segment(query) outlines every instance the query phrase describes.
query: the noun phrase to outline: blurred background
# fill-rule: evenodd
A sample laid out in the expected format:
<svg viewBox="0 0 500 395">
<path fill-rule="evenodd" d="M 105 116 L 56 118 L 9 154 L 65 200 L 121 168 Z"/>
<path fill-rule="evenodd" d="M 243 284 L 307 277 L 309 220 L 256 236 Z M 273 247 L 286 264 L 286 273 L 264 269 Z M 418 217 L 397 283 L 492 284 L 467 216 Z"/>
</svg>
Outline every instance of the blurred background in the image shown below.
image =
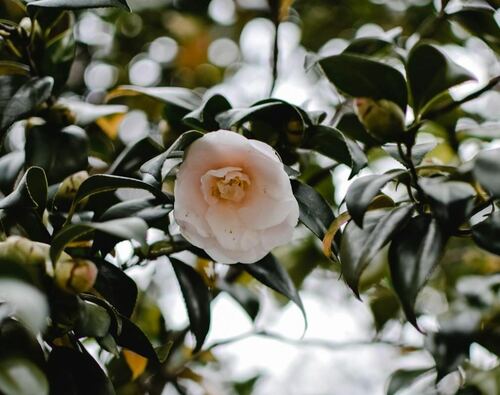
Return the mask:
<svg viewBox="0 0 500 395">
<path fill-rule="evenodd" d="M 333 86 L 314 68 L 306 67 L 310 56 L 340 53 L 354 37 L 379 37 L 390 40 L 421 34 L 429 28 L 428 19 L 441 8 L 440 0 L 296 0 L 290 12 L 279 25 L 271 16 L 268 0 L 129 0 L 133 13 L 111 9 L 83 12 L 77 14 L 76 37 L 79 43 L 77 57 L 70 75 L 68 101 L 77 95 L 94 104 L 104 103 L 109 92 L 119 85 L 131 84 L 144 87 L 175 86 L 195 89 L 201 94 L 221 93 L 236 107 L 244 107 L 271 95 L 312 111 L 321 109 L 331 117 L 340 99 Z M 286 304 L 269 290 L 255 285 L 252 294 L 260 304 L 260 311 L 254 322 L 228 294 L 221 292 L 213 304 L 212 327 L 207 342 L 208 346 L 227 340 L 235 340 L 214 347 L 182 382 L 188 394 L 378 395 L 386 392 L 388 375 L 400 368 L 426 368 L 434 365 L 430 355 L 422 350 L 424 337 L 408 324 L 403 325 L 396 300 L 389 288 L 377 283 L 385 269 L 384 252 L 362 280 L 365 294 L 363 303 L 355 299 L 341 279 L 337 268 L 323 257 L 320 245 L 303 229 L 298 229 L 293 245 L 276 252 L 301 290 L 309 325 L 304 335 L 304 322 L 299 310 L 291 304 Z M 478 278 L 467 274 L 500 273 L 500 260 L 470 245 L 455 242 L 445 260 L 444 270 L 420 297 L 421 326 L 429 331 L 436 327 L 436 316 L 449 308 L 443 284 L 456 284 L 459 291 L 468 292 L 478 286 Z M 143 267 L 133 267 L 128 272 L 144 291 L 138 315 L 147 334 L 154 334 L 154 322 L 158 309 L 162 311 L 167 329 L 182 329 L 188 322 L 180 290 L 168 264 L 161 259 Z M 487 43 L 470 35 L 458 25 L 432 26 L 434 36 L 457 63 L 473 72 L 477 80 L 452 90 L 452 95 L 460 97 L 475 89 L 500 72 L 498 57 Z M 161 112 L 153 104 L 128 100 L 131 111 L 109 121 L 117 124 L 118 137 L 126 145 L 148 135 L 160 139 L 172 125 L 160 118 Z M 492 91 L 467 105 L 467 110 L 481 118 L 463 118 L 458 128 L 464 132 L 491 133 L 500 120 L 500 93 Z M 340 165 L 314 185 L 338 211 L 348 185 L 349 168 Z M 477 370 L 494 368 L 499 361 L 479 345 L 473 345 L 471 363 Z M 396 166 L 394 161 L 374 151 L 369 166 L 362 175 Z M 452 374 L 441 383 L 439 393 L 454 394 L 460 381 L 460 374 Z M 434 394 L 428 385 L 432 377 L 420 382 L 401 394 Z M 273 89 L 272 46 L 277 32 L 279 52 L 276 83 Z M 463 159 L 471 158 L 480 146 L 472 139 L 460 148 Z M 310 156 L 311 171 L 333 164 L 323 157 Z M 133 251 L 124 243 L 116 260 L 126 263 Z M 446 146 L 433 154 L 443 162 L 448 160 Z M 164 395 L 177 394 L 179 390 L 167 385 Z M 256 329 L 267 333 L 257 336 L 248 335 Z"/>
</svg>

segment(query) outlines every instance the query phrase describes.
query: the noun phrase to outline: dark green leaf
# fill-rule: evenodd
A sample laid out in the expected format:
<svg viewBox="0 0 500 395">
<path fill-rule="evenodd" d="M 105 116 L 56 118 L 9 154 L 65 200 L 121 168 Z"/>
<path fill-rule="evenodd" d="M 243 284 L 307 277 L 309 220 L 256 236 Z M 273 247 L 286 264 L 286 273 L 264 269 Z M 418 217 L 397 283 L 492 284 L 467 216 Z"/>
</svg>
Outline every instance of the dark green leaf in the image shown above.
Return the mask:
<svg viewBox="0 0 500 395">
<path fill-rule="evenodd" d="M 162 202 L 170 202 L 170 198 L 152 185 L 142 181 L 132 178 L 100 174 L 90 177 L 82 183 L 74 199 L 69 216 L 70 218 L 79 202 L 88 197 L 98 194 L 106 192 L 114 191 L 118 189 L 125 188 L 140 189 L 148 191 Z"/>
<path fill-rule="evenodd" d="M 104 7 L 116 7 L 123 8 L 129 10 L 126 0 L 37 0 L 28 4 L 28 9 L 35 9 L 38 7 L 50 8 L 71 9 L 99 8 Z"/>
<path fill-rule="evenodd" d="M 384 210 L 379 210 L 367 213 L 364 226 L 361 230 L 353 220 L 344 229 L 340 250 L 340 259 L 342 266 L 342 274 L 345 280 L 354 293 L 359 297 L 359 292 L 358 288 L 360 277 L 368 265 L 376 255 L 392 238 L 394 234 L 404 226 L 411 216 L 413 212 L 413 206 L 402 206 L 388 212 Z"/>
<path fill-rule="evenodd" d="M 211 295 L 208 288 L 203 279 L 197 271 L 190 266 L 174 258 L 170 258 L 182 292 L 187 309 L 190 322 L 190 329 L 196 339 L 196 346 L 193 352 L 198 352 L 202 347 L 209 330 L 211 317 L 210 310 Z"/>
<path fill-rule="evenodd" d="M 354 221 L 359 227 L 363 227 L 363 219 L 366 211 L 375 196 L 379 194 L 381 190 L 388 182 L 393 180 L 405 173 L 405 170 L 396 170 L 380 175 L 371 175 L 360 177 L 351 184 L 347 192 L 345 200 L 349 213 Z"/>
<path fill-rule="evenodd" d="M 61 91 L 68 79 L 72 64 L 75 57 L 76 47 L 75 39 L 73 33 L 75 21 L 75 17 L 73 13 L 69 12 L 65 12 L 55 20 L 55 25 L 51 25 L 51 31 L 62 32 L 48 41 L 44 50 L 40 68 L 43 75 L 48 75 L 54 78 L 54 92 L 57 96 Z M 46 16 L 46 14 L 59 14 L 59 11 L 54 12 L 51 8 L 50 11 L 42 13 Z M 39 14 L 38 21 L 43 17 Z"/>
<path fill-rule="evenodd" d="M 49 98 L 52 92 L 54 81 L 52 77 L 44 77 L 42 78 L 33 78 L 20 87 L 14 95 L 9 101 L 4 110 L 0 129 L 5 129 L 11 125 L 14 122 L 26 116 Z"/>
<path fill-rule="evenodd" d="M 25 395 L 30 394 L 45 395 L 49 395 L 49 386 L 46 378 L 42 370 L 36 365 L 28 359 L 24 358 L 12 358 L 0 359 L 0 391 L 6 395 Z"/>
<path fill-rule="evenodd" d="M 21 171 L 23 167 L 25 157 L 24 152 L 20 151 L 15 151 L 5 155 L 0 158 L 0 191 L 5 195 L 11 192 L 15 184 L 18 175 Z"/>
<path fill-rule="evenodd" d="M 162 169 L 164 164 L 166 160 L 176 155 L 182 154 L 182 151 L 186 149 L 190 144 L 199 138 L 203 136 L 203 133 L 196 131 L 189 131 L 184 133 L 162 154 L 150 160 L 144 164 L 141 168 L 141 172 L 151 175 L 160 184 L 162 180 Z"/>
<path fill-rule="evenodd" d="M 438 141 L 431 141 L 433 142 L 419 143 L 414 145 L 412 149 L 412 159 L 414 164 L 416 165 L 420 164 L 426 155 L 431 151 L 438 145 Z M 405 162 L 400 155 L 397 144 L 388 143 L 390 144 L 385 144 L 382 148 L 392 157 L 400 162 L 400 163 L 405 164 Z"/>
<path fill-rule="evenodd" d="M 378 38 L 374 37 L 362 37 L 353 40 L 347 47 L 343 52 L 344 53 L 356 54 L 363 55 L 375 55 L 380 52 L 384 52 L 389 50 L 394 46 L 391 42 Z"/>
<path fill-rule="evenodd" d="M 50 251 L 50 258 L 55 264 L 67 244 L 79 238 L 87 235 L 94 231 L 99 231 L 116 237 L 120 239 L 129 240 L 133 239 L 139 242 L 144 246 L 146 245 L 146 235 L 148 228 L 147 224 L 142 219 L 136 218 L 125 218 L 99 223 L 91 222 L 74 224 L 66 226 L 54 236 Z"/>
<path fill-rule="evenodd" d="M 422 179 L 419 183 L 427 196 L 434 216 L 440 223 L 443 228 L 452 231 L 459 227 L 466 219 L 470 214 L 473 208 L 474 204 L 473 200 L 476 194 L 474 188 L 469 184 L 464 182 L 454 181 L 443 182 L 435 179 Z"/>
<path fill-rule="evenodd" d="M 169 204 L 162 205 L 158 205 L 155 199 L 143 199 L 128 200 L 117 204 L 111 207 L 100 216 L 100 221 L 106 221 L 114 219 L 125 218 L 134 216 L 142 219 L 151 227 L 161 227 L 161 224 L 168 224 L 168 215 L 173 209 L 173 205 Z"/>
<path fill-rule="evenodd" d="M 417 328 L 418 327 L 414 310 L 414 305 L 419 292 L 426 283 L 440 260 L 448 238 L 440 229 L 437 222 L 428 214 L 412 218 L 394 237 L 389 250 L 389 261 L 393 286 L 402 304 L 403 309 L 409 322 Z"/>
<path fill-rule="evenodd" d="M 480 4 L 466 5 L 457 11 L 449 13 L 448 16 L 451 20 L 456 21 L 472 34 L 476 36 L 480 37 L 494 49 L 497 51 L 500 49 L 500 28 L 495 16 L 495 9 L 491 7 Z M 498 1 L 496 5 L 498 6 Z"/>
<path fill-rule="evenodd" d="M 53 347 L 48 360 L 48 373 L 51 395 L 114 395 L 115 391 L 108 377 L 98 364 L 86 350 L 77 351 L 77 350 L 65 347 Z"/>
<path fill-rule="evenodd" d="M 119 87 L 108 95 L 108 100 L 112 99 L 116 97 L 144 95 L 151 98 L 167 104 L 173 105 L 188 111 L 193 111 L 201 105 L 202 101 L 199 95 L 193 91 L 185 88 L 173 87 L 150 87 L 128 86 L 128 85 Z"/>
<path fill-rule="evenodd" d="M 366 166 L 368 162 L 366 156 L 357 143 L 344 136 L 341 132 L 333 128 L 326 126 L 319 125 L 308 128 L 306 132 L 306 139 L 303 147 L 312 149 L 340 163 L 345 164 L 351 168 L 351 177 L 357 174 L 360 170 Z"/>
<path fill-rule="evenodd" d="M 483 151 L 478 154 L 475 160 L 473 171 L 474 176 L 484 189 L 485 188 L 494 198 L 500 198 L 500 147 L 495 149 Z"/>
<path fill-rule="evenodd" d="M 140 168 L 143 163 L 160 154 L 163 150 L 162 146 L 149 137 L 146 137 L 130 145 L 125 149 L 121 153 L 112 164 L 108 170 L 109 174 L 124 176 L 132 174 Z"/>
<path fill-rule="evenodd" d="M 9 103 L 16 92 L 27 80 L 26 78 L 21 76 L 15 75 L 0 75 L 0 125 L 2 122 L 3 114 L 6 107 Z"/>
<path fill-rule="evenodd" d="M 153 346 L 150 341 L 141 329 L 126 317 L 121 317 L 122 321 L 122 328 L 116 339 L 117 344 L 130 350 L 150 360 L 154 364 L 158 364 L 158 356 Z"/>
<path fill-rule="evenodd" d="M 413 100 L 414 111 L 418 113 L 428 102 L 441 93 L 454 86 L 475 78 L 471 73 L 451 60 L 438 47 L 428 44 L 420 44 L 413 48 L 409 55 L 407 67 L 408 78 Z"/>
<path fill-rule="evenodd" d="M 37 341 L 38 332 L 33 332 L 19 322 L 17 316 L 16 319 L 10 318 L 2 320 L 0 327 L 0 360 L 7 358 L 27 358 L 41 369 L 45 369 L 46 361 L 44 353 L 38 340 Z M 29 304 L 35 302 L 34 300 L 26 298 L 22 303 Z M 25 289 L 20 289 L 18 293 L 22 293 Z"/>
<path fill-rule="evenodd" d="M 387 395 L 396 395 L 400 390 L 405 389 L 409 387 L 420 378 L 425 374 L 431 371 L 431 368 L 422 368 L 420 369 L 415 369 L 409 370 L 403 369 L 395 371 L 391 376 L 389 382 L 387 391 Z"/>
<path fill-rule="evenodd" d="M 375 99 L 387 99 L 399 105 L 404 112 L 406 111 L 407 99 L 407 89 L 405 80 L 402 74 L 397 70 L 387 65 L 361 56 L 350 54 L 341 54 L 321 59 L 319 63 L 323 69 L 327 77 L 339 90 L 352 97 L 367 97 Z"/>
<path fill-rule="evenodd" d="M 133 280 L 124 272 L 120 269 L 112 264 L 104 260 L 94 260 L 98 268 L 98 276 L 94 288 L 110 303 L 123 315 L 129 318 L 132 314 L 136 303 L 138 292 L 137 286 Z"/>
<path fill-rule="evenodd" d="M 352 139 L 358 141 L 362 143 L 367 147 L 379 146 L 381 144 L 376 140 L 367 132 L 365 128 L 361 123 L 358 118 L 354 113 L 348 113 L 343 116 L 337 126 L 340 131 L 347 136 Z"/>
<path fill-rule="evenodd" d="M 84 130 L 79 127 L 73 125 L 60 130 L 49 124 L 33 127 L 28 130 L 25 148 L 26 163 L 25 166 L 39 166 L 45 170 L 49 184 L 59 182 L 68 176 L 82 170 L 86 170 L 88 166 L 88 159 L 89 145 L 88 138 Z"/>
<path fill-rule="evenodd" d="M 495 254 L 500 255 L 500 212 L 497 211 L 493 213 L 485 220 L 476 225 L 472 229 L 472 235 L 475 242 L 482 248 L 486 250 Z"/>
<path fill-rule="evenodd" d="M 247 287 L 236 283 L 223 283 L 218 285 L 218 288 L 223 291 L 226 292 L 239 303 L 246 312 L 251 319 L 254 321 L 260 309 L 260 304 L 258 296 Z"/>
<path fill-rule="evenodd" d="M 263 284 L 286 297 L 297 305 L 300 309 L 303 315 L 306 328 L 307 326 L 307 319 L 305 310 L 299 294 L 288 273 L 272 254 L 268 254 L 264 258 L 257 262 L 252 264 L 241 264 L 241 268 L 247 272 Z"/>
<path fill-rule="evenodd" d="M 292 187 L 294 195 L 299 205 L 300 213 L 299 220 L 321 240 L 323 239 L 327 230 L 335 218 L 331 208 L 323 197 L 312 187 L 297 180 L 291 180 Z"/>
<path fill-rule="evenodd" d="M 222 129 L 229 129 L 235 125 L 240 125 L 250 119 L 259 117 L 260 118 L 264 117 L 267 118 L 267 115 L 271 114 L 276 117 L 277 112 L 295 113 L 300 119 L 304 115 L 294 106 L 284 101 L 276 99 L 268 99 L 256 103 L 247 108 L 237 108 L 229 110 L 218 115 L 216 119 Z"/>
<path fill-rule="evenodd" d="M 96 304 L 89 302 L 81 302 L 79 310 L 79 316 L 75 326 L 75 333 L 80 337 L 91 337 L 100 338 L 104 337 L 108 334 L 111 324 L 111 317 L 106 309 Z"/>
<path fill-rule="evenodd" d="M 204 104 L 197 109 L 187 114 L 182 120 L 189 126 L 199 130 L 208 131 L 214 131 L 220 128 L 219 124 L 216 120 L 217 115 L 230 109 L 232 106 L 225 97 L 219 94 L 215 94 L 208 99 Z"/>
<path fill-rule="evenodd" d="M 47 201 L 47 194 L 48 188 L 44 170 L 39 167 L 31 167 L 26 172 L 16 189 L 10 194 L 1 200 L 0 201 L 0 209 L 29 208 L 34 209 L 41 215 L 45 209 Z"/>
</svg>

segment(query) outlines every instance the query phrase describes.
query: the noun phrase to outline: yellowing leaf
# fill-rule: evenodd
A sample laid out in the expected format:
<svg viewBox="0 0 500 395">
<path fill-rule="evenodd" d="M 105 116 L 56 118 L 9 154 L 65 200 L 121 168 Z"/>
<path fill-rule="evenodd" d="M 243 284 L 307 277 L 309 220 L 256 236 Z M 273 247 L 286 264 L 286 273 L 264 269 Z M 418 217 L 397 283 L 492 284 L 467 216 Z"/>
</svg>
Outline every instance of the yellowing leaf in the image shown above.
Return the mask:
<svg viewBox="0 0 500 395">
<path fill-rule="evenodd" d="M 344 224 L 349 221 L 351 217 L 348 212 L 344 212 L 337 217 L 332 223 L 326 233 L 323 239 L 323 254 L 329 258 L 333 257 L 332 256 L 332 252 L 331 250 L 333 241 L 337 233 L 342 226 Z"/>
<path fill-rule="evenodd" d="M 141 356 L 130 350 L 124 349 L 123 354 L 124 358 L 132 373 L 132 380 L 136 380 L 145 370 L 148 362 L 148 359 Z"/>
<path fill-rule="evenodd" d="M 119 127 L 125 116 L 125 114 L 116 114 L 110 116 L 101 118 L 96 121 L 96 123 L 101 129 L 109 138 L 113 140 L 117 138 Z"/>
</svg>

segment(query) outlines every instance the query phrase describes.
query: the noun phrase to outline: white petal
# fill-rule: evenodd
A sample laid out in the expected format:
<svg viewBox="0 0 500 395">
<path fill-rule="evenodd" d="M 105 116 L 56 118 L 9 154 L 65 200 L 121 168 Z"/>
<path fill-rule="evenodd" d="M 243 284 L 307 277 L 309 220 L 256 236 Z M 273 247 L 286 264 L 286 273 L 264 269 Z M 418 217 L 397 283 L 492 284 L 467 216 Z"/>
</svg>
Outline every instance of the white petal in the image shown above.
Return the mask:
<svg viewBox="0 0 500 395">
<path fill-rule="evenodd" d="M 238 215 L 242 222 L 248 227 L 252 229 L 259 230 L 265 229 L 280 224 L 286 219 L 297 203 L 293 200 L 278 201 L 263 194 L 260 194 L 253 197 L 253 199 L 238 210 Z"/>
<path fill-rule="evenodd" d="M 206 220 L 218 242 L 219 242 L 222 247 L 228 250 L 240 250 L 240 241 L 246 230 L 244 224 L 239 219 L 233 207 L 226 204 L 218 204 L 209 207 L 206 214 Z"/>
</svg>

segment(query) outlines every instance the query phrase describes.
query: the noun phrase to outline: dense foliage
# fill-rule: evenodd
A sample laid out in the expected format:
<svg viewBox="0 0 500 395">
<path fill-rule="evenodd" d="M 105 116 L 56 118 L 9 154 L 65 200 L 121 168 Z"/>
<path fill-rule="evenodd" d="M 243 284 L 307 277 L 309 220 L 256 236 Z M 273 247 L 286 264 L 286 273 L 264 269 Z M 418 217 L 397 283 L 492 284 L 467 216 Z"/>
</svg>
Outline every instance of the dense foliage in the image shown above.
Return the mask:
<svg viewBox="0 0 500 395">
<path fill-rule="evenodd" d="M 468 363 L 470 345 L 476 343 L 498 356 L 500 351 L 500 211 L 500 149 L 488 146 L 500 138 L 499 113 L 484 115 L 465 106 L 498 89 L 500 75 L 488 75 L 484 83 L 458 98 L 450 90 L 477 77 L 449 56 L 445 44 L 462 45 L 472 37 L 495 55 L 491 72 L 497 72 L 500 43 L 497 1 L 438 1 L 408 10 L 401 21 L 366 1 L 269 1 L 257 10 L 241 10 L 243 20 L 265 16 L 277 27 L 288 20 L 303 25 L 303 44 L 310 52 L 305 63 L 290 66 L 306 70 L 335 93 L 336 101 L 328 99 L 322 112 L 275 98 L 279 55 L 278 37 L 271 60 L 269 97 L 237 108 L 221 93 L 208 89 L 222 82 L 222 68 L 204 62 L 205 30 L 211 23 L 206 18 L 209 1 L 180 1 L 158 7 L 169 13 L 171 34 L 184 44 L 177 67 L 166 68 L 161 80 L 146 86 L 130 85 L 121 71 L 110 85 L 89 95 L 81 74 L 97 54 L 74 27 L 87 8 L 112 7 L 95 15 L 121 30 L 106 58 L 120 66 L 163 32 L 163 26 L 151 9 L 138 10 L 149 27 L 143 37 L 133 34 L 137 21 L 124 0 L 3 0 L 0 6 L 0 257 L 0 392 L 9 395 L 34 394 L 161 394 L 167 384 L 183 394 L 182 380 L 204 381 L 195 368 L 212 361 L 211 347 L 204 344 L 210 325 L 210 303 L 220 293 L 229 293 L 254 320 L 259 311 L 259 300 L 250 284 L 254 279 L 294 302 L 307 315 L 297 289 L 314 269 L 336 271 L 357 297 L 370 304 L 379 334 L 390 320 L 405 320 L 426 335 L 425 347 L 436 363 L 423 369 L 395 371 L 387 390 L 391 395 L 424 376 L 434 375 L 436 383 L 458 369 L 463 379 L 457 394 L 499 394 L 499 370 L 481 371 Z M 175 175 L 186 151 L 201 135 L 222 129 L 231 130 L 272 145 L 282 159 L 300 209 L 300 227 L 308 230 L 307 239 L 290 253 L 270 254 L 257 263 L 228 265 L 212 262 L 205 252 L 186 241 L 173 221 Z M 167 257 L 180 286 L 189 318 L 189 326 L 180 331 L 167 328 L 153 292 L 140 291 L 126 271 Z M 429 330 L 418 319 L 426 310 L 419 298 L 423 287 L 432 287 L 445 296 L 447 307 L 438 317 L 437 330 Z M 151 133 L 138 139 L 127 139 L 119 124 L 133 108 L 147 112 Z M 335 200 L 331 172 L 340 166 L 349 167 L 351 182 L 342 204 Z M 356 37 L 348 29 L 358 21 L 379 23 L 389 31 L 377 36 Z M 346 47 L 332 55 L 316 50 L 341 33 Z M 394 159 L 383 172 L 366 170 L 380 157 Z M 250 394 L 252 382 L 233 390 Z M 131 250 L 126 259 L 120 259 L 120 248 Z M 473 146 L 474 155 L 463 155 Z"/>
</svg>

